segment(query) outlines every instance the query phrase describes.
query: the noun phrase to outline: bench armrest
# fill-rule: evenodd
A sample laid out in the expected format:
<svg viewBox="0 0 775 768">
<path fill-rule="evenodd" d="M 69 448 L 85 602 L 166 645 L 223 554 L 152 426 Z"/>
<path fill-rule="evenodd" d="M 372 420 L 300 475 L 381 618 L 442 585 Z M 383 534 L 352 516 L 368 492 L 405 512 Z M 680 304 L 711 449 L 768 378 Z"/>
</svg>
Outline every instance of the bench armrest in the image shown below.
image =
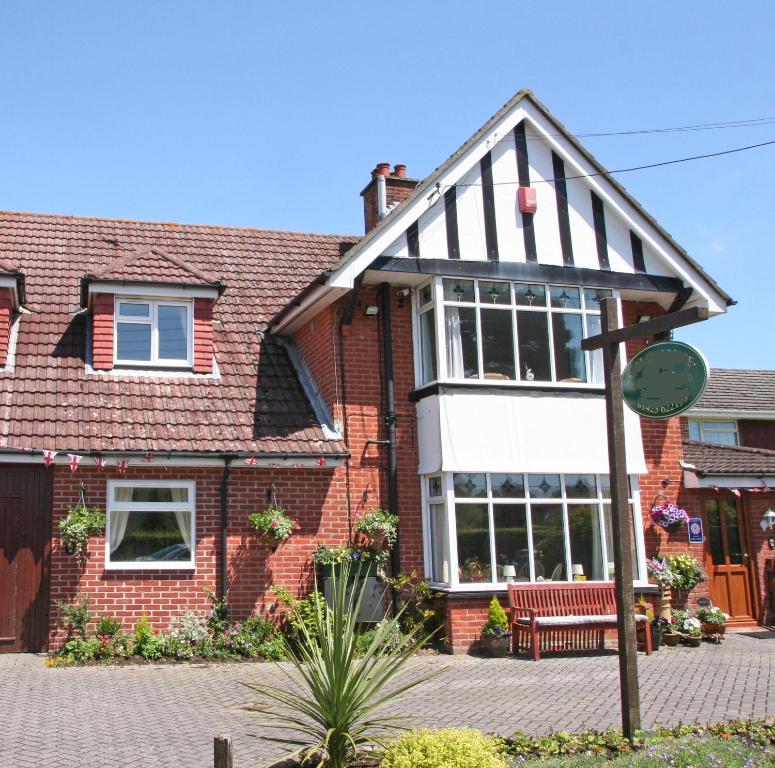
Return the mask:
<svg viewBox="0 0 775 768">
<path fill-rule="evenodd" d="M 535 622 L 536 615 L 536 611 L 533 609 L 525 607 L 511 607 L 510 612 L 511 612 L 510 621 L 512 624 L 517 618 L 526 616 L 530 621 L 531 623 Z"/>
</svg>

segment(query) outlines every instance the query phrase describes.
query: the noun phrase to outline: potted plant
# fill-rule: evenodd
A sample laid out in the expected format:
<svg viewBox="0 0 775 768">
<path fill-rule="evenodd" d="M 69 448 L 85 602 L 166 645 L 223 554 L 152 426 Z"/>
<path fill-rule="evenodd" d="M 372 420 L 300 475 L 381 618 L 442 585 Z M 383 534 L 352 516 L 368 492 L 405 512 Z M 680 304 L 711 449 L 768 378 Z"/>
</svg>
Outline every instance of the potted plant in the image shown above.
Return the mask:
<svg viewBox="0 0 775 768">
<path fill-rule="evenodd" d="M 666 618 L 659 616 L 654 616 L 651 621 L 651 629 L 653 650 L 659 650 L 664 634 L 670 631 L 670 621 Z M 678 638 L 676 634 L 676 643 Z"/>
<path fill-rule="evenodd" d="M 709 636 L 719 636 L 725 634 L 726 623 L 730 615 L 725 613 L 720 609 L 716 607 L 699 607 L 696 611 L 696 617 L 701 623 L 701 628 L 704 635 Z"/>
<path fill-rule="evenodd" d="M 666 557 L 666 562 L 672 574 L 671 586 L 673 590 L 684 594 L 681 599 L 685 599 L 686 593 L 708 578 L 699 561 L 690 555 L 686 554 L 673 554 Z"/>
<path fill-rule="evenodd" d="M 374 510 L 363 515 L 358 521 L 354 529 L 355 534 L 364 538 L 367 547 L 375 552 L 390 552 L 397 542 L 397 533 L 398 517 L 384 510 Z"/>
<path fill-rule="evenodd" d="M 669 531 L 674 531 L 688 524 L 689 517 L 685 510 L 679 507 L 672 502 L 666 500 L 659 500 L 659 496 L 655 501 L 651 508 L 650 515 L 653 523 Z"/>
<path fill-rule="evenodd" d="M 682 643 L 691 647 L 699 647 L 702 637 L 701 622 L 696 618 L 687 610 L 677 610 L 673 612 L 673 628 L 680 634 L 680 638 Z"/>
<path fill-rule="evenodd" d="M 87 546 L 89 535 L 103 533 L 105 528 L 105 513 L 97 507 L 90 508 L 81 502 L 73 506 L 67 506 L 68 515 L 59 522 L 60 536 L 61 540 L 68 554 L 74 555 L 80 564 Z"/>
<path fill-rule="evenodd" d="M 482 628 L 482 645 L 493 658 L 503 658 L 508 651 L 511 636 L 508 630 L 508 620 L 505 612 L 496 596 L 493 596 L 489 606 L 488 622 Z"/>
<path fill-rule="evenodd" d="M 296 531 L 300 530 L 298 523 L 288 515 L 283 507 L 276 503 L 271 503 L 264 511 L 251 513 L 248 518 L 251 525 L 259 534 L 267 538 L 275 548 L 282 544 Z"/>
</svg>

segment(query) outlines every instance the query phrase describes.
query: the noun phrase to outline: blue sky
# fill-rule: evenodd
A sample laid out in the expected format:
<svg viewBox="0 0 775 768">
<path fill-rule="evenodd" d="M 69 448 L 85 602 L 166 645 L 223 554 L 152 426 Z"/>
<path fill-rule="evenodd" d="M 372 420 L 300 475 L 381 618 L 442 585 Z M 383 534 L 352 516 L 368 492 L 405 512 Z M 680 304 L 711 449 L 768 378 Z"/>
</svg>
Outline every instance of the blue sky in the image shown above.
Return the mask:
<svg viewBox="0 0 775 768">
<path fill-rule="evenodd" d="M 345 233 L 362 232 L 361 190 L 377 161 L 404 162 L 411 176 L 425 177 L 521 87 L 529 87 L 573 133 L 582 133 L 689 125 L 775 116 L 775 55 L 771 41 L 775 7 L 767 2 L 728 3 L 512 2 L 287 2 L 34 2 L 15 1 L 0 7 L 0 209 Z M 775 368 L 772 326 L 775 199 L 775 146 L 728 156 L 617 177 L 739 303 L 727 316 L 681 332 L 678 336 L 701 346 L 713 366 Z M 775 139 L 775 124 L 766 127 L 582 139 L 590 150 L 611 169 L 719 150 Z"/>
</svg>

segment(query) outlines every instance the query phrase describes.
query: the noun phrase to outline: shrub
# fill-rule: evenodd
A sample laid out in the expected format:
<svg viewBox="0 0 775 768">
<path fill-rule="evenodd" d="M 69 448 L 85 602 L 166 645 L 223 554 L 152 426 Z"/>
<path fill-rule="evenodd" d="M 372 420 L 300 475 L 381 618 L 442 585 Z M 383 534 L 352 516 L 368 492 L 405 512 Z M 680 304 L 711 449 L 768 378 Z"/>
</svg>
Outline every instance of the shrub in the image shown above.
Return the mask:
<svg viewBox="0 0 775 768">
<path fill-rule="evenodd" d="M 208 625 L 213 632 L 218 632 L 223 630 L 226 626 L 228 614 L 228 605 L 225 597 L 218 598 L 212 590 L 205 588 L 204 592 L 211 604 L 211 611 L 208 620 Z"/>
<path fill-rule="evenodd" d="M 202 642 L 209 634 L 208 621 L 206 617 L 201 614 L 194 611 L 188 611 L 183 614 L 172 621 L 170 625 L 170 635 L 181 642 L 193 647 Z"/>
<path fill-rule="evenodd" d="M 79 596 L 73 602 L 69 603 L 61 601 L 56 601 L 57 609 L 61 612 L 64 626 L 68 631 L 69 636 L 76 633 L 82 638 L 86 638 L 86 628 L 94 613 L 90 609 L 90 599 L 86 596 Z"/>
<path fill-rule="evenodd" d="M 149 660 L 155 660 L 164 656 L 165 648 L 165 638 L 156 636 L 152 629 L 147 617 L 143 616 L 135 625 L 133 639 L 134 641 L 132 649 L 133 653 Z"/>
<path fill-rule="evenodd" d="M 275 633 L 275 628 L 271 621 L 264 616 L 258 615 L 254 615 L 245 619 L 240 625 L 240 631 L 245 637 L 249 637 L 256 645 L 260 644 L 272 638 Z"/>
<path fill-rule="evenodd" d="M 109 617 L 103 617 L 97 621 L 95 631 L 96 635 L 101 637 L 105 636 L 109 638 L 113 638 L 119 634 L 122 627 L 122 623 L 120 620 Z"/>
<path fill-rule="evenodd" d="M 278 599 L 287 609 L 287 615 L 288 629 L 293 640 L 297 642 L 308 642 L 316 640 L 318 627 L 317 618 L 322 606 L 326 605 L 324 595 L 315 589 L 305 598 L 295 598 L 287 589 L 277 586 L 272 587 Z"/>
<path fill-rule="evenodd" d="M 488 621 L 484 626 L 482 631 L 485 636 L 498 637 L 502 637 L 508 634 L 508 620 L 506 614 L 497 597 L 493 595 L 489 607 Z"/>
<path fill-rule="evenodd" d="M 268 661 L 281 661 L 286 659 L 286 647 L 282 637 L 276 636 L 257 644 L 257 656 Z"/>
<path fill-rule="evenodd" d="M 403 634 L 396 621 L 389 619 L 384 619 L 380 624 L 384 623 L 387 624 L 387 631 L 381 639 L 384 643 L 385 650 L 390 651 L 400 648 L 403 641 Z M 370 646 L 381 631 L 380 625 L 376 626 L 361 632 L 356 635 L 355 646 L 355 653 L 358 658 L 366 655 Z"/>
<path fill-rule="evenodd" d="M 434 644 L 444 642 L 443 630 L 444 622 L 444 614 L 442 602 L 444 594 L 436 591 L 431 588 L 427 581 L 420 580 L 414 572 L 410 575 L 402 574 L 386 580 L 389 585 L 399 593 L 402 609 L 401 614 L 398 618 L 399 624 L 403 632 L 407 634 L 412 634 L 416 633 L 418 637 L 426 638 L 425 644 Z"/>
<path fill-rule="evenodd" d="M 324 601 L 316 602 L 309 632 L 305 623 L 300 624 L 301 642 L 285 641 L 285 650 L 294 669 L 289 688 L 260 684 L 248 685 L 262 697 L 251 709 L 269 718 L 259 726 L 275 729 L 286 735 L 278 739 L 296 748 L 287 755 L 313 759 L 328 768 L 345 768 L 367 743 L 382 743 L 385 736 L 401 726 L 401 718 L 383 712 L 401 693 L 436 675 L 431 674 L 390 685 L 397 678 L 416 649 L 418 641 L 417 633 L 405 637 L 398 648 L 387 650 L 390 622 L 380 623 L 370 645 L 361 660 L 356 660 L 357 618 L 367 582 L 359 580 L 351 587 L 349 566 L 344 565 L 341 575 L 332 577 L 331 607 Z"/>
<path fill-rule="evenodd" d="M 102 652 L 103 643 L 97 638 L 88 638 L 80 636 L 70 639 L 65 643 L 61 652 L 61 656 L 69 662 L 83 662 L 92 660 L 99 657 Z"/>
<path fill-rule="evenodd" d="M 505 748 L 502 740 L 492 736 L 487 736 L 474 729 L 446 729 L 434 731 L 426 729 L 410 731 L 385 750 L 381 768 L 508 768 L 509 764 L 505 756 Z"/>
</svg>

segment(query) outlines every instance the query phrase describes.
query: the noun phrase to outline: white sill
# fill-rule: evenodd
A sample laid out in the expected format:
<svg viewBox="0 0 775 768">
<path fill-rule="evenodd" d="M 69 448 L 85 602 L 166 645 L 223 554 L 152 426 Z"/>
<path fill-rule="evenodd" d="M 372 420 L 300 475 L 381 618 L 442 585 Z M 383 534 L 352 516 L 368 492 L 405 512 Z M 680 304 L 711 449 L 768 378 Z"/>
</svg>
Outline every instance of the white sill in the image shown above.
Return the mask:
<svg viewBox="0 0 775 768">
<path fill-rule="evenodd" d="M 466 385 L 477 386 L 523 388 L 529 389 L 542 388 L 553 389 L 557 388 L 582 389 L 604 393 L 605 389 L 604 384 L 587 382 L 547 381 L 530 381 L 510 379 L 446 378 L 433 380 L 415 387 L 418 390 L 435 385 Z"/>
<path fill-rule="evenodd" d="M 441 584 L 429 581 L 429 586 L 434 590 L 441 592 L 473 592 L 506 591 L 508 586 L 507 582 L 488 582 L 464 583 L 452 585 L 446 584 Z M 595 581 L 591 580 L 581 581 L 567 581 L 563 580 L 553 581 L 546 580 L 542 581 L 519 581 L 511 582 L 515 585 L 521 585 L 540 586 L 544 584 L 551 585 L 559 584 L 563 585 L 574 584 L 592 584 L 596 585 L 605 584 L 614 584 L 614 580 L 606 581 L 601 580 Z M 633 588 L 640 588 L 650 586 L 649 582 L 645 581 L 635 580 L 633 583 Z"/>
<path fill-rule="evenodd" d="M 196 564 L 188 561 L 179 561 L 175 562 L 167 561 L 129 561 L 127 562 L 105 562 L 104 569 L 108 571 L 125 571 L 129 570 L 133 571 L 148 570 L 177 570 L 196 571 Z"/>
<path fill-rule="evenodd" d="M 132 361 L 128 361 L 114 360 L 114 366 L 116 367 L 132 369 L 139 368 L 144 370 L 151 369 L 165 370 L 170 369 L 178 370 L 180 369 L 184 370 L 193 368 L 193 363 L 188 361 L 172 362 Z"/>
</svg>

